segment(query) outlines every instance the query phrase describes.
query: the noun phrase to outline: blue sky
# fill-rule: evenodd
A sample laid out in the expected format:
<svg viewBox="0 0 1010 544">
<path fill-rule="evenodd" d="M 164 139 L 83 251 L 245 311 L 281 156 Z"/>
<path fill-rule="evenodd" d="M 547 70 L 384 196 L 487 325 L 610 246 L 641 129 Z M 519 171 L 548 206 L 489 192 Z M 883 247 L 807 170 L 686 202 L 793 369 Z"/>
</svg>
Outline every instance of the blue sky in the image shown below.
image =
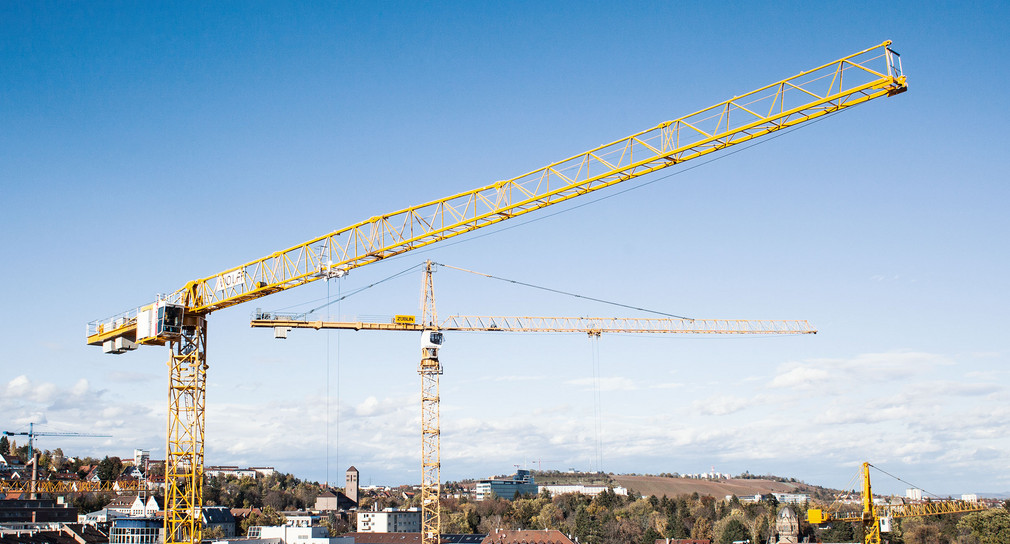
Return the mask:
<svg viewBox="0 0 1010 544">
<path fill-rule="evenodd" d="M 339 283 L 315 284 L 212 315 L 210 325 L 207 463 L 269 465 L 313 480 L 327 478 L 326 397 L 330 398 L 329 480 L 353 463 L 366 484 L 419 482 L 417 339 L 412 336 L 295 331 L 285 343 L 246 325 L 254 308 L 312 307 L 429 259 L 605 299 L 694 317 L 808 319 L 822 331 L 816 337 L 747 339 L 604 337 L 599 342 L 603 470 L 640 473 L 721 471 L 784 474 L 822 485 L 844 486 L 864 459 L 935 493 L 1010 492 L 1008 297 L 1006 107 L 1008 9 L 1005 4 L 839 3 L 502 3 L 33 3 L 0 6 L 0 151 L 2 271 L 0 422 L 12 431 L 43 420 L 47 430 L 112 433 L 114 439 L 39 443 L 71 452 L 131 454 L 136 446 L 164 455 L 166 349 L 148 348 L 116 358 L 84 345 L 84 324 L 144 303 L 202 277 L 381 213 L 517 175 L 890 39 L 909 76 L 909 93 L 867 104 L 746 150 L 639 188 L 565 211 L 357 270 Z M 443 348 L 443 477 L 453 479 L 509 472 L 516 465 L 596 470 L 593 346 L 585 337 L 458 335 Z M 631 312 L 512 287 L 441 268 L 435 279 L 440 313 L 582 315 Z M 415 312 L 420 275 L 416 273 L 332 305 L 329 312 L 346 316 Z M 880 481 L 878 490 L 902 492 L 904 483 Z"/>
</svg>

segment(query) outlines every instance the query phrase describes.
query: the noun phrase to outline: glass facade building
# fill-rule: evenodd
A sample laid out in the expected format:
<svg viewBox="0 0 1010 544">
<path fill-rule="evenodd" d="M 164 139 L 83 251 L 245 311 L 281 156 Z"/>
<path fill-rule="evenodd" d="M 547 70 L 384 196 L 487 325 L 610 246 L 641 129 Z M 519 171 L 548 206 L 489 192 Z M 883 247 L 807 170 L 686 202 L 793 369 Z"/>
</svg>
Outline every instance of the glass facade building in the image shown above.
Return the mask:
<svg viewBox="0 0 1010 544">
<path fill-rule="evenodd" d="M 163 529 L 163 520 L 156 518 L 119 518 L 114 520 L 109 535 L 109 544 L 156 544 L 160 541 L 160 537 Z"/>
<path fill-rule="evenodd" d="M 517 495 L 536 495 L 538 492 L 538 488 L 530 471 L 521 469 L 510 479 L 496 479 L 482 480 L 477 483 L 475 489 L 476 500 L 481 501 L 488 497 L 492 493 L 499 497 L 507 500 L 511 500 Z"/>
</svg>

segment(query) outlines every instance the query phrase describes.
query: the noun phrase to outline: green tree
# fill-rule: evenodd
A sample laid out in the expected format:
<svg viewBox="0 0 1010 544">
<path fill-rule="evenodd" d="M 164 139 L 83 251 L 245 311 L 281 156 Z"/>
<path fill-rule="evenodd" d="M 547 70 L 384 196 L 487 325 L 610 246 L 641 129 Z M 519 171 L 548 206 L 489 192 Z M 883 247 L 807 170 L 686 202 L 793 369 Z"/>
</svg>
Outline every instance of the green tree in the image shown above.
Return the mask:
<svg viewBox="0 0 1010 544">
<path fill-rule="evenodd" d="M 98 465 L 98 477 L 103 482 L 107 482 L 115 480 L 122 472 L 123 465 L 121 461 L 118 457 L 111 457 L 106 456 Z"/>
<path fill-rule="evenodd" d="M 901 530 L 904 541 L 904 544 L 946 544 L 950 540 L 943 537 L 942 532 L 941 524 L 935 520 L 919 517 L 909 518 L 902 523 Z"/>
<path fill-rule="evenodd" d="M 241 522 L 241 534 L 246 535 L 250 526 L 272 526 L 283 525 L 286 519 L 285 517 L 277 512 L 272 508 L 268 506 L 262 509 L 261 513 L 253 513 Z"/>
<path fill-rule="evenodd" d="M 8 439 L 6 435 L 0 437 L 0 453 L 7 454 L 10 450 L 10 444 Z"/>
<path fill-rule="evenodd" d="M 690 538 L 700 540 L 702 539 L 713 540 L 713 525 L 709 518 L 698 518 L 691 530 Z"/>
<path fill-rule="evenodd" d="M 649 527 L 643 534 L 641 540 L 641 544 L 654 544 L 656 540 L 662 539 L 663 537 L 655 528 Z"/>
<path fill-rule="evenodd" d="M 963 517 L 957 524 L 957 528 L 962 536 L 972 536 L 978 539 L 979 544 L 1005 544 L 1010 542 L 1010 512 L 1002 508 L 996 508 L 978 512 L 974 512 Z"/>
<path fill-rule="evenodd" d="M 847 542 L 851 542 L 857 539 L 856 532 L 852 523 L 842 522 L 835 522 L 828 528 L 821 530 L 819 535 L 822 541 L 826 543 Z"/>
<path fill-rule="evenodd" d="M 602 542 L 600 521 L 591 514 L 590 510 L 593 506 L 580 505 L 575 513 L 574 532 L 579 541 L 588 544 L 598 544 Z"/>
<path fill-rule="evenodd" d="M 564 516 L 562 512 L 558 506 L 552 502 L 544 504 L 541 510 L 533 519 L 531 528 L 538 529 L 560 529 Z"/>
<path fill-rule="evenodd" d="M 720 544 L 730 544 L 733 542 L 747 540 L 751 538 L 750 532 L 746 525 L 738 517 L 729 517 L 717 524 L 718 530 L 717 542 Z"/>
</svg>

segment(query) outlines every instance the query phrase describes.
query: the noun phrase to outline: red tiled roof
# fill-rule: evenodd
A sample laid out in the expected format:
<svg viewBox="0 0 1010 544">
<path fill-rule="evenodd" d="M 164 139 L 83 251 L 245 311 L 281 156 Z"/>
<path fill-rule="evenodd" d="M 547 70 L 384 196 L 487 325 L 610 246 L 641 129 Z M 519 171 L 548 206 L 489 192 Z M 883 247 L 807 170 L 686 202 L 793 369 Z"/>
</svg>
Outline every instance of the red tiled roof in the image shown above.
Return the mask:
<svg viewBox="0 0 1010 544">
<path fill-rule="evenodd" d="M 573 544 L 571 540 L 561 532 L 556 530 L 503 530 L 489 534 L 482 542 L 482 544 Z"/>
</svg>

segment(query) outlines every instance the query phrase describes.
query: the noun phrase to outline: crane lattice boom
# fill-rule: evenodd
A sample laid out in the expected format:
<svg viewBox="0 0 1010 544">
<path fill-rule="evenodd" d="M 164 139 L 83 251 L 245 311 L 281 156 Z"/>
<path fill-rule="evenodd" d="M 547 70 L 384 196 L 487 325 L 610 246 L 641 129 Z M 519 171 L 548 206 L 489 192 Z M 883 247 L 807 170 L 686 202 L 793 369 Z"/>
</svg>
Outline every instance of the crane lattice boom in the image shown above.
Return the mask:
<svg viewBox="0 0 1010 544">
<path fill-rule="evenodd" d="M 457 315 L 446 318 L 436 328 L 443 331 L 504 332 L 586 333 L 591 334 L 612 333 L 703 334 L 759 334 L 763 335 L 786 334 L 814 334 L 818 331 L 805 320 L 763 320 L 591 317 L 497 316 L 469 316 Z M 433 327 L 418 323 L 398 323 L 394 317 L 387 322 L 359 321 L 314 321 L 271 317 L 251 320 L 251 327 L 376 330 L 422 331 Z"/>
<path fill-rule="evenodd" d="M 334 275 L 443 240 L 674 165 L 883 96 L 895 95 L 908 89 L 898 55 L 889 49 L 890 40 L 881 44 L 692 113 L 513 178 L 368 219 L 208 277 L 192 281 L 168 296 L 166 301 L 185 306 L 187 313 L 204 314 Z M 138 308 L 106 319 L 94 321 L 88 325 L 88 344 L 99 345 L 106 339 L 135 333 Z"/>
<path fill-rule="evenodd" d="M 102 492 L 136 492 L 142 489 L 142 483 L 136 480 L 126 481 L 93 482 L 83 481 L 40 480 L 35 483 L 35 487 L 33 491 L 31 480 L 0 480 L 0 494 L 7 493 L 44 493 L 60 495 Z"/>
</svg>

